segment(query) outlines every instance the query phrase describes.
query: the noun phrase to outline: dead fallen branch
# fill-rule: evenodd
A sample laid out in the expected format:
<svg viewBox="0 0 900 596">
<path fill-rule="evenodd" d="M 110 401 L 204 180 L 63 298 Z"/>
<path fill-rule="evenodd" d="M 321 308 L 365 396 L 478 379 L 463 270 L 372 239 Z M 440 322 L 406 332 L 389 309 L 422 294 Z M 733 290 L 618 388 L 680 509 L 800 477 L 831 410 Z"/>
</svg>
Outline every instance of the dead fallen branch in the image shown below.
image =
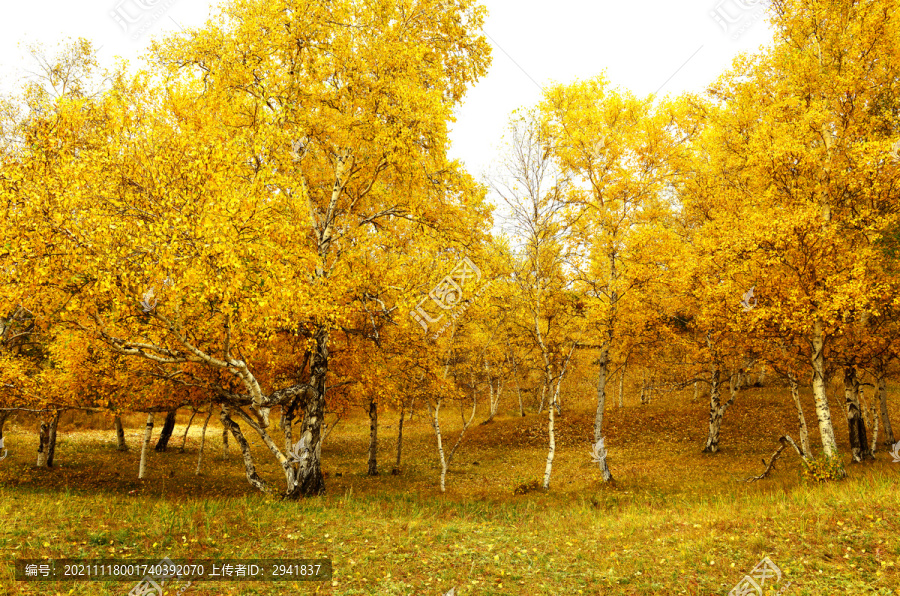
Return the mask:
<svg viewBox="0 0 900 596">
<path fill-rule="evenodd" d="M 745 482 L 751 482 L 763 479 L 770 473 L 774 466 L 776 460 L 787 446 L 791 445 L 803 461 L 807 459 L 803 452 L 799 448 L 791 437 L 787 436 L 783 436 L 779 438 L 780 446 L 773 454 L 771 458 L 767 463 L 765 459 L 761 460 L 766 467 L 760 475 L 746 479 Z"/>
</svg>

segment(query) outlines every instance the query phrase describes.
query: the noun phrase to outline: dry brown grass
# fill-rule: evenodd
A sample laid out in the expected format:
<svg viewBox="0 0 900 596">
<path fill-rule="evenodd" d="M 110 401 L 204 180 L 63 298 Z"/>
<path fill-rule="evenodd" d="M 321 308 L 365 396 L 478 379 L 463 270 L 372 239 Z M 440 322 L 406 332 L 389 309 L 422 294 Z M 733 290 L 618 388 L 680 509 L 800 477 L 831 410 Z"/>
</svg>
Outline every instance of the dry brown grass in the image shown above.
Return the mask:
<svg viewBox="0 0 900 596">
<path fill-rule="evenodd" d="M 167 454 L 150 453 L 150 479 L 137 481 L 138 443 L 146 416 L 125 416 L 130 453 L 117 454 L 111 420 L 74 418 L 61 426 L 56 470 L 38 470 L 32 466 L 37 440 L 32 426 L 15 426 L 6 434 L 11 457 L 0 464 L 0 546 L 8 557 L 248 557 L 330 556 L 334 562 L 336 583 L 277 586 L 269 584 L 198 584 L 185 594 L 441 594 L 458 585 L 458 594 L 515 595 L 572 594 L 724 594 L 765 555 L 771 557 L 793 583 L 786 594 L 888 594 L 900 584 L 900 468 L 881 450 L 876 463 L 849 467 L 850 480 L 825 486 L 800 485 L 796 457 L 787 451 L 769 479 L 749 484 L 740 481 L 759 473 L 783 432 L 796 436 L 794 413 L 785 389 L 749 389 L 726 414 L 719 455 L 701 455 L 706 433 L 706 404 L 690 400 L 690 391 L 661 397 L 648 406 L 609 407 L 606 417 L 608 461 L 617 482 L 603 487 L 588 455 L 593 416 L 590 403 L 570 396 L 558 421 L 558 449 L 550 493 L 513 494 L 516 486 L 540 478 L 546 456 L 546 417 L 535 413 L 523 418 L 504 413 L 492 423 L 471 428 L 451 468 L 446 495 L 437 491 L 438 469 L 433 433 L 422 411 L 405 424 L 403 473 L 392 476 L 397 414 L 382 415 L 380 477 L 365 477 L 368 429 L 364 414 L 341 422 L 323 450 L 328 496 L 287 504 L 259 494 L 247 484 L 233 440 L 229 458 L 222 457 L 221 428 L 214 415 L 207 438 L 207 475 L 194 476 L 201 417 L 195 418 L 184 455 L 177 452 L 189 413 L 182 412 Z M 0 594 L 56 594 L 124 594 L 131 586 L 15 584 L 0 567 Z M 280 474 L 257 439 L 254 448 L 262 475 L 279 488 Z M 458 410 L 445 409 L 444 435 L 453 441 L 461 422 Z M 846 454 L 846 429 L 833 402 L 836 431 Z M 803 403 L 812 419 L 811 396 Z M 811 442 L 818 444 L 817 430 L 811 427 Z"/>
</svg>

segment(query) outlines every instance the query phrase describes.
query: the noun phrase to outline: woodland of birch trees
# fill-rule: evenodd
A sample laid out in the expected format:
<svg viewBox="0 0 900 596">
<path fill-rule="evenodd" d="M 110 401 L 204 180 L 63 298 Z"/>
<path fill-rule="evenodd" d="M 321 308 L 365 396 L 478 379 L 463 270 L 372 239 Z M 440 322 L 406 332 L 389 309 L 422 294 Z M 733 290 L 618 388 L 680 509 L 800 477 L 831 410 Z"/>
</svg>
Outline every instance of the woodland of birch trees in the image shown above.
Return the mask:
<svg viewBox="0 0 900 596">
<path fill-rule="evenodd" d="M 551 489 L 558 417 L 567 406 L 563 386 L 572 375 L 590 379 L 596 412 L 590 443 L 597 482 L 613 482 L 603 424 L 606 408 L 622 406 L 624 381 L 641 386 L 641 404 L 663 388 L 708 399 L 707 440 L 696 451 L 715 455 L 727 440 L 719 431 L 730 406 L 752 385 L 775 385 L 796 409 L 798 426 L 781 442 L 834 479 L 846 474 L 842 461 L 864 462 L 897 442 L 888 413 L 889 385 L 898 381 L 900 346 L 900 1 L 772 0 L 769 13 L 776 35 L 769 48 L 739 58 L 706 92 L 675 97 L 637 96 L 603 76 L 546 87 L 541 102 L 510 115 L 504 150 L 491 174 L 480 181 L 447 155 L 449 123 L 469 88 L 487 73 L 492 53 L 481 30 L 486 10 L 474 0 L 286 0 L 278 3 L 251 0 L 223 4 L 224 19 L 156 42 L 140 70 L 102 69 L 88 40 L 71 42 L 54 55 L 35 54 L 42 75 L 24 82 L 20 95 L 3 99 L 0 182 L 0 448 L 4 423 L 19 411 L 38 415 L 39 466 L 52 466 L 60 412 L 75 409 L 112 412 L 120 451 L 140 449 L 140 478 L 155 425 L 164 429 L 156 450 L 172 449 L 175 411 L 190 411 L 204 430 L 196 473 L 205 470 L 203 448 L 237 446 L 251 486 L 292 499 L 324 493 L 322 446 L 342 418 L 355 411 L 368 415 L 371 446 L 360 457 L 370 475 L 401 469 L 403 420 L 414 412 L 427 417 L 435 434 L 436 483 L 442 491 L 467 429 L 501 414 L 546 416 L 547 458 L 532 465 Z M 139 411 L 147 420 L 141 445 L 126 444 L 119 415 Z M 399 419 L 396 455 L 379 450 L 379 420 Z M 256 472 L 258 458 L 273 458 L 285 477 L 274 486 Z M 843 386 L 839 412 L 830 409 L 827 389 L 835 381 Z M 227 433 L 215 442 L 205 432 L 214 415 Z M 799 394 L 812 391 L 815 411 L 803 411 Z M 463 424 L 447 432 L 447 419 L 459 410 Z M 847 433 L 850 454 L 838 452 L 839 433 Z"/>
</svg>

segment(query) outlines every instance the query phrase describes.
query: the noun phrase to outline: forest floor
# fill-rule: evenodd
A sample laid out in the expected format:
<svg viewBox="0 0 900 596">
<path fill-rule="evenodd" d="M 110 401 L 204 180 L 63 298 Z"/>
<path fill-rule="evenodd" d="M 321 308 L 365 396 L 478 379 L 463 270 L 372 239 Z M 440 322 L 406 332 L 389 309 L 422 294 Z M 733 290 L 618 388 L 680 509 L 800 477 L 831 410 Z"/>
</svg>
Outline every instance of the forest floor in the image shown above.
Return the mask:
<svg viewBox="0 0 900 596">
<path fill-rule="evenodd" d="M 37 436 L 32 423 L 6 424 L 7 458 L 0 463 L 0 594 L 126 595 L 136 582 L 16 582 L 14 559 L 65 558 L 223 559 L 330 558 L 335 572 L 330 582 L 197 582 L 182 591 L 185 596 L 291 594 L 442 596 L 455 586 L 457 595 L 725 595 L 766 556 L 783 574 L 766 582 L 766 595 L 900 595 L 900 467 L 880 444 L 875 463 L 851 465 L 841 404 L 832 401 L 835 429 L 850 478 L 826 484 L 800 482 L 797 454 L 786 449 L 768 478 L 748 484 L 744 479 L 759 474 L 785 432 L 797 438 L 796 418 L 787 389 L 769 388 L 743 391 L 724 417 L 720 454 L 700 454 L 707 433 L 707 403 L 692 400 L 690 391 L 665 395 L 648 405 L 608 406 L 605 422 L 613 485 L 603 485 L 589 455 L 593 416 L 590 402 L 567 402 L 557 421 L 557 449 L 550 492 L 515 490 L 541 478 L 546 460 L 546 416 L 505 411 L 492 422 L 470 427 L 451 465 L 446 493 L 441 494 L 434 435 L 424 411 L 405 422 L 401 472 L 395 476 L 397 413 L 381 414 L 379 477 L 365 476 L 369 422 L 363 413 L 340 422 L 322 449 L 328 494 L 298 502 L 285 502 L 250 487 L 234 440 L 224 456 L 217 417 L 210 422 L 203 476 L 194 475 L 202 421 L 195 418 L 183 453 L 178 452 L 188 416 L 181 413 L 167 453 L 150 452 L 148 479 L 136 479 L 144 417 L 126 417 L 127 453 L 117 452 L 110 420 L 83 417 L 61 425 L 54 469 L 34 467 Z M 252 447 L 258 470 L 274 489 L 283 489 L 282 475 L 258 438 Z M 462 420 L 458 407 L 442 410 L 445 443 L 454 443 Z M 820 446 L 810 394 L 803 397 L 813 447 Z M 900 429 L 900 409 L 894 401 L 891 420 Z M 176 582 L 167 593 L 173 595 L 184 586 Z"/>
</svg>

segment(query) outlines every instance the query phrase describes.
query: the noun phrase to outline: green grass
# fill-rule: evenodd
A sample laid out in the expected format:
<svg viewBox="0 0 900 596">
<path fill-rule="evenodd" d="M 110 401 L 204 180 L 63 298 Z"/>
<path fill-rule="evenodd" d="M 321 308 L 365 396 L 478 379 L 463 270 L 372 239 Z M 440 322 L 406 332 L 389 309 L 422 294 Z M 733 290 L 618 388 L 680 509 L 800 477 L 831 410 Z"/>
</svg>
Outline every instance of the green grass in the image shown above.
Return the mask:
<svg viewBox="0 0 900 596">
<path fill-rule="evenodd" d="M 721 454 L 706 457 L 699 453 L 706 432 L 704 405 L 676 395 L 645 407 L 611 408 L 607 414 L 609 462 L 616 484 L 603 487 L 587 453 L 591 419 L 590 404 L 572 403 L 563 414 L 551 491 L 513 495 L 515 487 L 542 474 L 545 455 L 544 416 L 501 417 L 495 423 L 472 428 L 451 468 L 446 495 L 437 490 L 438 471 L 431 429 L 421 414 L 405 425 L 405 460 L 400 476 L 364 477 L 367 427 L 363 418 L 340 424 L 323 452 L 328 495 L 293 503 L 257 493 L 247 484 L 233 444 L 230 457 L 223 460 L 219 426 L 208 434 L 207 475 L 193 475 L 199 434 L 190 435 L 186 454 L 177 453 L 179 430 L 167 454 L 151 454 L 149 480 L 136 480 L 138 424 L 127 432 L 132 450 L 123 457 L 110 448 L 114 432 L 65 430 L 55 470 L 37 470 L 31 460 L 36 441 L 32 430 L 16 428 L 6 436 L 11 457 L 0 464 L 0 545 L 7 563 L 0 565 L 0 594 L 126 594 L 133 583 L 30 583 L 13 581 L 12 558 L 332 558 L 333 582 L 283 584 L 210 582 L 194 583 L 184 595 L 242 594 L 441 595 L 455 585 L 459 595 L 638 595 L 649 594 L 724 595 L 766 555 L 785 573 L 779 588 L 792 581 L 784 595 L 900 594 L 900 468 L 881 450 L 874 465 L 846 466 L 851 476 L 843 482 L 817 485 L 799 483 L 797 457 L 786 451 L 769 478 L 750 484 L 740 481 L 760 472 L 782 431 L 794 432 L 793 412 L 780 390 L 751 390 L 726 413 Z M 388 414 L 381 436 L 381 470 L 392 468 L 396 415 Z M 261 474 L 277 488 L 280 476 L 261 445 L 254 448 Z M 846 453 L 846 428 L 835 415 L 835 427 Z M 448 411 L 445 433 L 455 439 L 453 417 Z"/>
</svg>

